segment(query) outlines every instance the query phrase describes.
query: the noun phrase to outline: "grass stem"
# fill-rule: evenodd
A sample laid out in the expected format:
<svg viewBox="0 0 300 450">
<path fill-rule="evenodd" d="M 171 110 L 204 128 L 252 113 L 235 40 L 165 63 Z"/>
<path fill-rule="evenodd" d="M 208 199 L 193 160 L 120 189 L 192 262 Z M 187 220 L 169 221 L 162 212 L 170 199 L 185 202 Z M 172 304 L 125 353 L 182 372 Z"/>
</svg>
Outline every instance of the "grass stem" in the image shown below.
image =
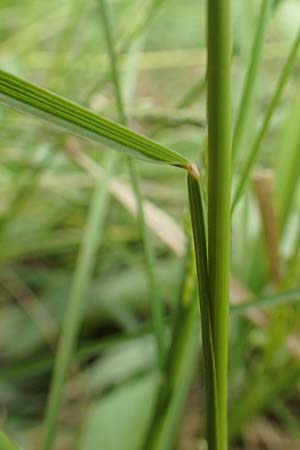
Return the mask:
<svg viewBox="0 0 300 450">
<path fill-rule="evenodd" d="M 219 439 L 215 447 L 210 441 L 208 445 L 210 450 L 227 450 L 227 405 L 228 339 L 229 286 L 230 276 L 230 244 L 231 240 L 230 231 L 231 155 L 231 33 L 231 0 L 209 0 L 208 5 L 208 41 L 207 45 L 208 57 L 207 75 L 208 79 L 208 98 L 207 102 L 208 124 L 208 261 L 209 283 L 209 297 L 211 313 L 213 346 L 216 370 L 218 402 L 218 427 Z"/>
</svg>

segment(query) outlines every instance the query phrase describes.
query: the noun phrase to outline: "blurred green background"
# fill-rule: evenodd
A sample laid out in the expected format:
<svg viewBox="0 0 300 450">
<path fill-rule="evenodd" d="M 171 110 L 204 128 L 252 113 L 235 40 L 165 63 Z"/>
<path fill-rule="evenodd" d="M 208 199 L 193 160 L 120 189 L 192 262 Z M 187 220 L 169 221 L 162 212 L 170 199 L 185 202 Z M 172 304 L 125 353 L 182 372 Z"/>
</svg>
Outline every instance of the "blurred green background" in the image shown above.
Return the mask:
<svg viewBox="0 0 300 450">
<path fill-rule="evenodd" d="M 0 229 L 0 424 L 24 450 L 40 448 L 42 423 L 59 333 L 68 300 L 98 168 L 107 168 L 107 149 L 73 137 L 40 121 L 1 106 Z M 71 372 L 65 386 L 64 403 L 60 416 L 56 450 L 141 450 L 153 412 L 159 386 L 142 244 L 138 227 L 128 202 L 128 193 L 122 184 L 110 190 L 104 227 L 82 315 L 82 325 Z M 206 167 L 205 108 L 205 2 L 200 0 L 108 0 L 128 113 L 131 127 L 177 150 L 198 162 L 204 172 Z M 235 302 L 285 291 L 296 292 L 300 287 L 300 196 L 298 175 L 300 166 L 300 94 L 299 58 L 273 117 L 271 126 L 241 200 L 233 215 L 232 234 L 232 298 Z M 98 1 L 70 0 L 46 2 L 39 0 L 0 0 L 0 67 L 88 107 L 114 120 L 118 119 Z M 232 449 L 300 449 L 299 384 L 300 367 L 299 308 L 297 302 L 266 310 L 251 309 L 243 315 L 231 314 L 229 423 Z M 166 341 L 170 342 L 181 285 L 183 266 L 185 235 L 189 230 L 185 179 L 179 170 L 138 162 L 143 197 L 161 209 L 159 213 L 150 205 L 148 213 L 160 292 L 166 319 Z M 297 0 L 273 1 L 247 129 L 233 173 L 235 187 L 246 154 L 260 126 L 300 22 L 300 6 Z M 179 450 L 204 450 L 203 389 L 200 343 L 200 330 L 196 330 L 196 339 L 189 341 L 189 351 L 180 345 L 172 359 L 183 367 L 178 383 L 183 385 L 183 397 L 176 408 L 175 433 L 173 428 L 173 448 Z M 255 31 L 260 2 L 233 0 L 233 101 L 236 114 Z M 129 177 L 126 162 L 120 157 L 114 171 L 114 180 L 128 185 Z M 175 386 L 167 394 L 175 397 Z"/>
</svg>

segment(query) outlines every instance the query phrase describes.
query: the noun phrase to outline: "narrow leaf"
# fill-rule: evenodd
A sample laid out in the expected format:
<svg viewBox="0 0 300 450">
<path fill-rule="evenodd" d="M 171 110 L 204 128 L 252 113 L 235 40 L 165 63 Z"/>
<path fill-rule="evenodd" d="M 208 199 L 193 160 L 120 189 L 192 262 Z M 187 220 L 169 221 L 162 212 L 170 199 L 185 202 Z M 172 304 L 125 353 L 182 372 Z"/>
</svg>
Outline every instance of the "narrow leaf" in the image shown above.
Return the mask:
<svg viewBox="0 0 300 450">
<path fill-rule="evenodd" d="M 232 155 L 234 161 L 235 161 L 243 136 L 249 113 L 252 98 L 255 87 L 259 65 L 261 58 L 262 51 L 267 21 L 269 14 L 271 0 L 262 0 L 257 27 L 254 39 L 250 58 L 243 89 L 242 96 L 240 102 L 233 138 Z"/>
<path fill-rule="evenodd" d="M 243 192 L 251 170 L 254 163 L 261 148 L 262 143 L 269 129 L 275 111 L 281 99 L 288 80 L 290 76 L 296 60 L 300 44 L 300 32 L 299 30 L 294 41 L 289 55 L 282 71 L 272 99 L 266 113 L 265 117 L 252 147 L 248 155 L 243 169 L 240 176 L 238 185 L 236 189 L 233 201 L 232 210 L 235 208 Z"/>
<path fill-rule="evenodd" d="M 251 309 L 258 308 L 270 308 L 290 303 L 299 302 L 300 300 L 300 289 L 290 291 L 282 292 L 270 295 L 262 295 L 250 300 L 240 304 L 230 306 L 230 312 L 240 314 L 245 312 Z"/>
<path fill-rule="evenodd" d="M 0 101 L 5 104 L 19 110 L 43 119 L 68 131 L 81 137 L 106 144 L 118 150 L 122 150 L 135 157 L 177 166 L 186 167 L 189 162 L 185 157 L 159 144 L 144 136 L 134 132 L 125 127 L 96 114 L 89 110 L 77 104 L 15 76 L 0 69 Z"/>
</svg>

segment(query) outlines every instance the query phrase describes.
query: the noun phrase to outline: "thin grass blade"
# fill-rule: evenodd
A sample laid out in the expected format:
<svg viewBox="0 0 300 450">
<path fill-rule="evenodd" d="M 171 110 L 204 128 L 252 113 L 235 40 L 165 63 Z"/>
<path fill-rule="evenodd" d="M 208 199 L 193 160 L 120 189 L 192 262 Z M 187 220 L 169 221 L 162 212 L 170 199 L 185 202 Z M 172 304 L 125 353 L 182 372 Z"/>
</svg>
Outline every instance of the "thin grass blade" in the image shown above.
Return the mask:
<svg viewBox="0 0 300 450">
<path fill-rule="evenodd" d="M 234 210 L 244 190 L 252 167 L 261 148 L 262 143 L 269 129 L 275 111 L 278 105 L 283 93 L 296 61 L 300 44 L 300 29 L 294 41 L 289 55 L 282 71 L 277 85 L 272 99 L 266 113 L 264 120 L 252 147 L 248 155 L 242 171 L 240 175 L 238 185 L 235 191 L 232 207 L 232 211 Z"/>
<path fill-rule="evenodd" d="M 243 136 L 248 116 L 256 80 L 262 51 L 266 27 L 270 10 L 271 0 L 262 0 L 257 27 L 250 58 L 243 89 L 242 95 L 239 106 L 233 137 L 233 143 L 232 152 L 233 162 L 235 162 Z"/>
<path fill-rule="evenodd" d="M 154 162 L 158 162 L 181 167 L 186 167 L 189 162 L 185 157 L 159 144 L 144 136 L 134 132 L 125 127 L 96 114 L 89 110 L 77 104 L 4 71 L 0 69 L 0 102 L 19 110 L 45 120 L 83 138 L 87 138 L 93 141 L 103 143 L 109 146 L 141 159 L 146 159 Z"/>
<path fill-rule="evenodd" d="M 293 208 L 299 180 L 300 154 L 300 128 L 299 130 L 300 116 L 299 87 L 297 84 L 294 94 L 294 99 L 289 107 L 281 129 L 279 133 L 278 143 L 278 147 L 275 166 L 276 189 L 278 209 L 280 218 L 281 232 L 284 232 L 286 224 L 288 223 Z"/>
<path fill-rule="evenodd" d="M 260 308 L 272 308 L 281 305 L 289 304 L 294 303 L 300 301 L 300 289 L 295 290 L 277 293 L 270 295 L 261 295 L 255 298 L 240 304 L 230 306 L 230 312 L 233 314 L 240 314 L 246 312 L 251 309 Z"/>
</svg>

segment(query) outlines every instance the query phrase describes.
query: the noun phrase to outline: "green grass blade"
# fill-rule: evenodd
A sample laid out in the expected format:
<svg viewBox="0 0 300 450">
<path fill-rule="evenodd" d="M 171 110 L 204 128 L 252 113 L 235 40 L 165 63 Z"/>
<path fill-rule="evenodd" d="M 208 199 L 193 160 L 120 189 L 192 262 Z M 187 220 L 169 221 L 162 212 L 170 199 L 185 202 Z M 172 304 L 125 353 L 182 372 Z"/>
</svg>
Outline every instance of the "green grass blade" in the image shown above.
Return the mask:
<svg viewBox="0 0 300 450">
<path fill-rule="evenodd" d="M 104 221 L 106 216 L 107 208 L 107 191 L 108 180 L 115 162 L 116 155 L 110 155 L 107 169 L 105 173 L 105 177 L 96 184 L 95 190 L 92 198 L 89 212 L 75 271 L 65 318 L 54 368 L 54 372 L 47 404 L 44 427 L 45 431 L 42 449 L 49 450 L 53 448 L 55 434 L 59 411 L 61 406 L 64 383 L 69 369 L 80 326 L 83 308 L 89 283 L 92 273 L 99 244 L 103 234 Z"/>
<path fill-rule="evenodd" d="M 118 150 L 122 150 L 129 155 L 148 160 L 182 167 L 186 167 L 189 162 L 185 157 L 151 140 L 146 137 L 134 132 L 125 127 L 96 114 L 89 110 L 48 91 L 4 71 L 0 69 L 0 101 L 7 105 L 46 120 L 51 123 L 59 126 L 74 134 L 90 139 L 94 141 L 103 143 Z"/>
<path fill-rule="evenodd" d="M 177 106 L 178 109 L 182 109 L 188 107 L 196 101 L 204 92 L 206 88 L 207 82 L 207 78 L 206 73 L 203 78 L 199 80 L 189 88 L 179 100 L 176 106 Z"/>
<path fill-rule="evenodd" d="M 110 20 L 106 2 L 105 0 L 98 0 L 99 2 L 101 14 L 103 28 L 108 54 L 109 54 L 110 66 L 116 101 L 119 117 L 120 122 L 124 125 L 126 125 L 127 121 L 121 87 L 118 67 L 117 58 L 114 46 Z"/>
<path fill-rule="evenodd" d="M 206 405 L 207 423 L 208 449 L 221 449 L 221 442 L 222 436 L 220 435 L 218 390 L 215 357 L 213 345 L 212 318 L 210 305 L 209 284 L 206 238 L 203 204 L 199 183 L 193 175 L 188 174 L 188 190 L 194 242 L 196 261 L 199 297 L 201 314 L 202 341 L 204 360 L 204 374 L 206 390 Z"/>
<path fill-rule="evenodd" d="M 231 127 L 231 63 L 232 57 L 231 32 L 231 0 L 209 0 L 208 5 L 208 38 L 207 43 L 208 59 L 207 67 L 208 87 L 207 107 L 208 121 L 208 251 L 209 273 L 209 297 L 211 304 L 212 330 L 218 391 L 219 441 L 216 448 L 209 443 L 208 448 L 222 450 L 227 450 L 227 398 L 228 334 L 230 263 L 231 223 L 230 201 L 231 189 Z"/>
<path fill-rule="evenodd" d="M 129 169 L 131 177 L 131 181 L 137 204 L 138 217 L 139 227 L 143 245 L 146 271 L 148 280 L 150 293 L 149 297 L 153 326 L 156 339 L 158 363 L 160 370 L 163 370 L 165 350 L 165 340 L 163 304 L 159 295 L 159 289 L 155 265 L 155 260 L 150 241 L 150 238 L 146 223 L 143 205 L 143 201 L 139 186 L 139 182 L 137 170 L 133 161 L 129 161 Z"/>
<path fill-rule="evenodd" d="M 294 41 L 289 55 L 282 71 L 272 99 L 266 113 L 264 120 L 252 147 L 248 155 L 242 171 L 239 178 L 239 182 L 234 194 L 232 210 L 235 208 L 243 192 L 252 167 L 261 148 L 262 143 L 268 131 L 275 111 L 281 98 L 296 61 L 297 56 L 300 44 L 300 31 L 299 31 Z"/>
<path fill-rule="evenodd" d="M 238 305 L 232 305 L 230 308 L 230 313 L 235 314 L 240 314 L 246 312 L 251 309 L 258 308 L 272 308 L 277 306 L 282 305 L 288 304 L 300 301 L 300 289 L 295 290 L 277 293 L 269 295 L 260 295 L 254 299 L 250 299 Z"/>
<path fill-rule="evenodd" d="M 261 58 L 262 51 L 266 27 L 268 19 L 271 1 L 272 0 L 261 0 L 261 6 L 257 28 L 254 40 L 249 63 L 246 75 L 236 121 L 233 137 L 232 157 L 234 162 L 235 162 L 237 155 L 243 136 L 247 122 L 249 111 L 257 77 L 258 69 Z"/>
<path fill-rule="evenodd" d="M 9 439 L 4 433 L 4 432 L 0 430 L 0 449 L 3 450 L 19 450 L 16 446 L 16 445 L 12 443 Z"/>
</svg>

